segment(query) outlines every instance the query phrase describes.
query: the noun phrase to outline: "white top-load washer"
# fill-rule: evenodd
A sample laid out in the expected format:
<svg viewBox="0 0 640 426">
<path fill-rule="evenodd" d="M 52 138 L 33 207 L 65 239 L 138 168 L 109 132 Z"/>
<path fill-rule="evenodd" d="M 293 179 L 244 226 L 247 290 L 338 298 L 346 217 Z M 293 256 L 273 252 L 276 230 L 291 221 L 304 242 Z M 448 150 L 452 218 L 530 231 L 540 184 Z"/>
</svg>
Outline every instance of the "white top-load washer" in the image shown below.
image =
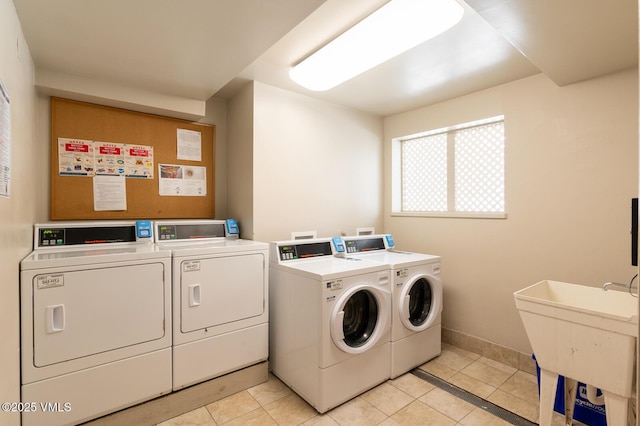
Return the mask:
<svg viewBox="0 0 640 426">
<path fill-rule="evenodd" d="M 391 360 L 391 378 L 395 378 L 441 354 L 441 316 L 443 301 L 443 294 L 440 273 L 441 257 L 437 256 L 395 250 L 395 242 L 390 234 L 347 237 L 343 237 L 347 256 L 360 258 L 384 264 L 390 268 L 393 282 L 392 299 Z"/>
<path fill-rule="evenodd" d="M 170 252 L 153 245 L 152 224 L 148 221 L 102 221 L 98 222 L 56 222 L 35 225 L 34 250 L 20 263 L 21 331 L 21 400 L 30 406 L 22 412 L 22 425 L 63 425 L 80 423 L 158 396 L 171 391 L 171 357 Z"/>
<path fill-rule="evenodd" d="M 337 257 L 336 254 L 344 254 L 344 245 L 340 239 L 320 238 L 316 239 L 271 242 L 270 291 L 271 316 L 270 321 L 270 367 L 272 372 L 316 409 L 322 413 L 354 397 L 388 379 L 390 374 L 389 332 L 390 328 L 390 272 L 387 266 L 364 260 Z"/>
<path fill-rule="evenodd" d="M 268 358 L 268 243 L 232 238 L 238 234 L 237 223 L 231 220 L 173 220 L 155 222 L 157 245 L 172 252 L 173 268 L 173 389 L 177 390 L 263 361 Z"/>
</svg>

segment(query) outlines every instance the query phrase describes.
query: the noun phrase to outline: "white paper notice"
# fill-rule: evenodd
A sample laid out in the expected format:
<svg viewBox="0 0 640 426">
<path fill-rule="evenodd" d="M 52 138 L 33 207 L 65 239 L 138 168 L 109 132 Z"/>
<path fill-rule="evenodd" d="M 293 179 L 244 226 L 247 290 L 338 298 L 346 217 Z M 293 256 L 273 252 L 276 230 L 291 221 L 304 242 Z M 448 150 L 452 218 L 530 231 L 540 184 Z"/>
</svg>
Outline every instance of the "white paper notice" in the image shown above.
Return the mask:
<svg viewBox="0 0 640 426">
<path fill-rule="evenodd" d="M 8 92 L 2 81 L 0 81 L 0 197 L 10 197 L 10 184 L 11 146 L 11 132 L 10 101 Z"/>
<path fill-rule="evenodd" d="M 121 211 L 127 209 L 126 196 L 126 185 L 124 176 L 119 176 L 97 175 L 93 179 L 94 211 Z"/>
<path fill-rule="evenodd" d="M 204 167 L 164 164 L 159 164 L 159 194 L 162 196 L 207 196 L 206 177 L 206 168 Z"/>
<path fill-rule="evenodd" d="M 177 159 L 195 161 L 202 161 L 201 133 L 202 132 L 184 129 L 177 129 Z"/>
</svg>

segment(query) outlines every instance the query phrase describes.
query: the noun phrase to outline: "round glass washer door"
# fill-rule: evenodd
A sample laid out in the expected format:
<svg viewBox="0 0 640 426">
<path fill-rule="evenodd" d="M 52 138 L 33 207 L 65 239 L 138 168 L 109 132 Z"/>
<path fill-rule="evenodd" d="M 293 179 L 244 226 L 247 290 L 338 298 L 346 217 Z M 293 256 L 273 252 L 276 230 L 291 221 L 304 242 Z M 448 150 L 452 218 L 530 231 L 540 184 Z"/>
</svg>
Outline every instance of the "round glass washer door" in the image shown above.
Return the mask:
<svg viewBox="0 0 640 426">
<path fill-rule="evenodd" d="M 404 285 L 400 294 L 398 309 L 399 309 L 399 316 L 404 326 L 409 329 L 415 331 L 422 331 L 431 326 L 436 320 L 438 315 L 441 311 L 442 295 L 440 280 L 424 275 L 420 275 L 410 280 Z"/>
<path fill-rule="evenodd" d="M 330 332 L 333 342 L 344 352 L 355 354 L 364 352 L 377 344 L 382 336 L 389 328 L 390 293 L 386 291 L 367 285 L 359 285 L 351 288 L 340 296 L 332 312 Z"/>
</svg>

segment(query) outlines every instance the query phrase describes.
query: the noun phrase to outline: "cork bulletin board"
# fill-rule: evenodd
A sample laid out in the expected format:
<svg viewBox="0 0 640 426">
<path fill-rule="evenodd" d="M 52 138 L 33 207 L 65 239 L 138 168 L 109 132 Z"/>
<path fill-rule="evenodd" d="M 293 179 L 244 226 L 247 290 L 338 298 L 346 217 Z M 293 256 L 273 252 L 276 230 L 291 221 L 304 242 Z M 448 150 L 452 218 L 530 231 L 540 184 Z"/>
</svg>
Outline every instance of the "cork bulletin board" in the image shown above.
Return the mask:
<svg viewBox="0 0 640 426">
<path fill-rule="evenodd" d="M 51 97 L 51 191 L 50 220 L 153 219 L 178 218 L 214 218 L 214 179 L 215 127 L 210 125 L 64 99 Z M 149 150 L 152 154 L 146 177 L 125 177 L 126 209 L 96 210 L 94 202 L 94 178 L 95 170 L 86 174 L 65 174 L 62 167 L 63 159 L 59 152 L 60 141 L 67 140 L 94 141 L 101 144 L 112 144 L 116 146 L 139 146 Z M 201 184 L 204 188 L 196 195 L 161 195 L 162 180 L 158 165 L 184 166 L 177 169 L 196 170 L 203 175 Z M 200 159 L 178 159 L 178 131 L 194 133 L 199 132 L 201 141 Z M 86 162 L 94 161 L 87 156 Z"/>
</svg>

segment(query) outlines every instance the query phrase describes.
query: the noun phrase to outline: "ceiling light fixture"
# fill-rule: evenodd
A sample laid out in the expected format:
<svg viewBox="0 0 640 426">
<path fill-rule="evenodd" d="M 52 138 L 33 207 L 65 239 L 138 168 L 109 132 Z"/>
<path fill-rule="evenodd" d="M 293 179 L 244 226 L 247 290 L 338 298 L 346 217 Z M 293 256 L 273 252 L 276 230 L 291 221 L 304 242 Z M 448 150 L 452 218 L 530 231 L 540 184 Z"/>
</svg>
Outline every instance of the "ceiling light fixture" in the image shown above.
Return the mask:
<svg viewBox="0 0 640 426">
<path fill-rule="evenodd" d="M 449 29 L 461 20 L 464 10 L 455 0 L 392 0 L 295 66 L 289 73 L 291 79 L 302 86 L 314 91 L 322 91 L 330 89 L 400 54 Z"/>
</svg>

